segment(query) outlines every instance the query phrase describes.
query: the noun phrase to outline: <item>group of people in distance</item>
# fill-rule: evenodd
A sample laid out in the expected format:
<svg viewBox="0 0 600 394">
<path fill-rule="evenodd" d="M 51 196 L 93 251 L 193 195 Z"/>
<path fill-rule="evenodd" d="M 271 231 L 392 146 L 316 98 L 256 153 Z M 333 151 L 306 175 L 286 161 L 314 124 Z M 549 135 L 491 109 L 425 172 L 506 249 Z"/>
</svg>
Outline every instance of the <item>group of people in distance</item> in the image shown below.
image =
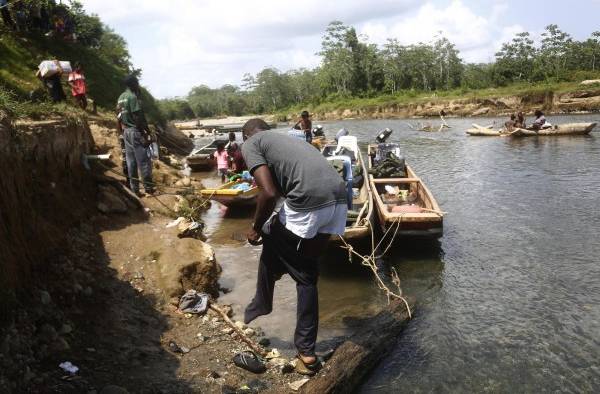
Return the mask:
<svg viewBox="0 0 600 394">
<path fill-rule="evenodd" d="M 545 116 L 541 110 L 534 111 L 535 119 L 533 123 L 528 127 L 527 127 L 525 119 L 523 112 L 519 112 L 518 114 L 511 114 L 509 121 L 505 122 L 504 126 L 507 131 L 510 132 L 516 129 L 523 128 L 521 129 L 539 130 L 549 126 L 549 124 L 546 120 Z"/>
<path fill-rule="evenodd" d="M 231 172 L 239 174 L 248 169 L 247 168 L 244 159 L 242 155 L 240 146 L 236 143 L 236 136 L 234 132 L 230 132 L 228 138 L 228 142 L 221 141 L 217 143 L 216 150 L 213 156 L 217 163 L 217 173 L 220 177 L 222 182 L 226 182 L 228 176 Z"/>
<path fill-rule="evenodd" d="M 72 70 L 68 75 L 68 83 L 71 88 L 71 93 L 74 100 L 77 105 L 85 111 L 87 107 L 87 87 L 82 65 L 78 62 L 76 62 Z M 37 71 L 36 75 L 45 86 L 52 101 L 55 103 L 61 102 L 66 100 L 66 96 L 63 89 L 61 79 L 64 74 L 64 71 L 58 60 L 53 60 L 57 68 L 58 72 L 46 77 L 42 77 L 40 70 Z"/>
</svg>

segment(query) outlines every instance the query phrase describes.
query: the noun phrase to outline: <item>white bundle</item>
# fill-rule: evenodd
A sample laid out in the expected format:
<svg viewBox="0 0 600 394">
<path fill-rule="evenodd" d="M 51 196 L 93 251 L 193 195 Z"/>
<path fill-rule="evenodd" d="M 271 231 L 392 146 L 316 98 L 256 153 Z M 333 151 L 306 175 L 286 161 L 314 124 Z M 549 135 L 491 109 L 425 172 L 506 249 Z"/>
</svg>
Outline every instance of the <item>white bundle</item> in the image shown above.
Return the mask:
<svg viewBox="0 0 600 394">
<path fill-rule="evenodd" d="M 45 60 L 47 61 L 42 61 L 38 67 L 41 77 L 46 78 L 52 76 L 58 73 L 59 69 L 55 61 Z M 64 74 L 71 73 L 72 71 L 71 65 L 69 61 L 60 61 L 59 64 L 62 69 Z"/>
</svg>

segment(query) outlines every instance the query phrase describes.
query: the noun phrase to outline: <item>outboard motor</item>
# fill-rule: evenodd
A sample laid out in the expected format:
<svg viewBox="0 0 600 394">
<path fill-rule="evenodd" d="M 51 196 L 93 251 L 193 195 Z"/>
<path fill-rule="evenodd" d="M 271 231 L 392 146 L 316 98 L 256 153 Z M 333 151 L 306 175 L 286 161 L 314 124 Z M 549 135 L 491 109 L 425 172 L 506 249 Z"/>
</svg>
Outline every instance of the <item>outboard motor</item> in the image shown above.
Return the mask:
<svg viewBox="0 0 600 394">
<path fill-rule="evenodd" d="M 315 137 L 319 137 L 324 136 L 323 126 L 322 125 L 318 125 L 314 128 L 313 128 L 312 132 Z"/>
<path fill-rule="evenodd" d="M 341 137 L 349 135 L 349 132 L 344 128 L 343 128 L 339 130 L 336 135 L 335 138 L 336 141 L 339 141 L 340 137 Z"/>
<path fill-rule="evenodd" d="M 384 143 L 392 133 L 393 131 L 393 130 L 389 128 L 386 128 L 380 132 L 375 139 L 379 143 Z"/>
</svg>

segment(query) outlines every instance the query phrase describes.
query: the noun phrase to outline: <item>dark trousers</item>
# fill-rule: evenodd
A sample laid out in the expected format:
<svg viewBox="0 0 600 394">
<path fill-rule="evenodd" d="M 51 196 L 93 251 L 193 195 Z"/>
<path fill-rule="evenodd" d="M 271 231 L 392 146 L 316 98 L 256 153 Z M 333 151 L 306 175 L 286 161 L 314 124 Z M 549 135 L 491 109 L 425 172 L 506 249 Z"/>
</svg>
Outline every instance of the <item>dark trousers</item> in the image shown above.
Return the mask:
<svg viewBox="0 0 600 394">
<path fill-rule="evenodd" d="M 288 274 L 296 281 L 297 297 L 297 321 L 294 339 L 295 346 L 302 355 L 309 356 L 314 356 L 318 329 L 318 292 L 317 288 L 318 272 L 318 263 L 316 257 L 308 257 L 303 253 L 301 245 L 304 241 L 285 228 L 279 221 L 275 220 L 271 227 L 271 234 L 263 236 L 263 248 L 259 264 L 256 293 L 252 301 L 245 310 L 245 322 L 248 323 L 260 316 L 269 314 L 273 307 L 273 299 L 275 282 L 284 274 Z"/>
</svg>

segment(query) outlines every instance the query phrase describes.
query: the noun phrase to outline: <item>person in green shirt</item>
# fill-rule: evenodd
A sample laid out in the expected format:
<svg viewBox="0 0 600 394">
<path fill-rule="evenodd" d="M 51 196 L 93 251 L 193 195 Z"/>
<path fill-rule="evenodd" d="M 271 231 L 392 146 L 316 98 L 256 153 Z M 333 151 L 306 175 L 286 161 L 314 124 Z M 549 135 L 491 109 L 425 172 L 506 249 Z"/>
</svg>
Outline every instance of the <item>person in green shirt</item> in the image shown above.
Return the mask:
<svg viewBox="0 0 600 394">
<path fill-rule="evenodd" d="M 140 170 L 142 179 L 144 184 L 144 189 L 147 194 L 154 194 L 154 189 L 152 179 L 152 166 L 150 157 L 148 153 L 148 148 L 151 142 L 149 137 L 150 133 L 149 128 L 143 110 L 142 103 L 140 98 L 141 92 L 138 79 L 134 75 L 130 75 L 125 78 L 124 83 L 127 88 L 119 97 L 117 106 L 119 114 L 119 118 L 123 128 L 123 137 L 125 144 L 125 152 L 130 185 L 131 190 L 138 195 L 141 195 L 139 188 L 139 180 L 138 169 Z"/>
</svg>

